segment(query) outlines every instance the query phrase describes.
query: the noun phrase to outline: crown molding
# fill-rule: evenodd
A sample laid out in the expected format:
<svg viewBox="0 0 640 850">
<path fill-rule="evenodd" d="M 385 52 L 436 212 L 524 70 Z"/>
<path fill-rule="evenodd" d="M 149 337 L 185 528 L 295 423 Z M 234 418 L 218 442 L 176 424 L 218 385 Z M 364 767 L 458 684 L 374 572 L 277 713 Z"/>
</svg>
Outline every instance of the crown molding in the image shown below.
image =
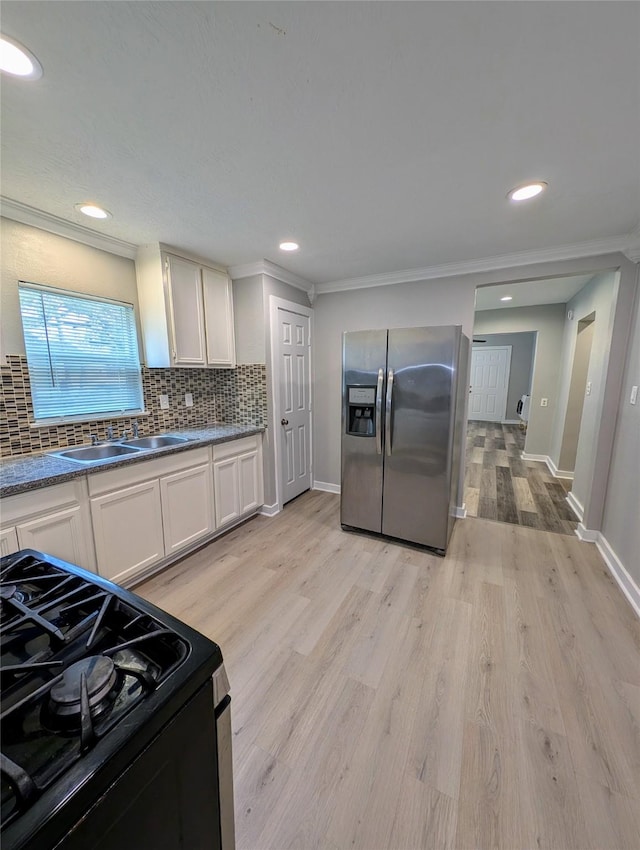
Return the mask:
<svg viewBox="0 0 640 850">
<path fill-rule="evenodd" d="M 307 292 L 312 301 L 316 286 L 305 279 L 267 260 L 262 260 L 253 263 L 233 266 L 227 270 L 232 280 L 240 279 L 259 274 L 265 274 L 289 285 Z"/>
<path fill-rule="evenodd" d="M 568 260 L 619 252 L 634 260 L 632 253 L 628 253 L 630 245 L 635 245 L 634 234 L 608 238 L 544 249 L 538 249 L 466 261 L 457 262 L 349 279 L 320 283 L 315 286 L 316 295 L 359 289 L 384 286 L 472 274 L 485 273 L 507 268 L 525 266 L 538 263 Z"/>
<path fill-rule="evenodd" d="M 40 229 L 113 254 L 135 260 L 136 252 L 136 245 L 120 239 L 100 233 L 82 225 L 67 221 L 57 216 L 37 209 L 17 201 L 0 197 L 0 215 L 5 218 L 35 227 Z"/>
</svg>

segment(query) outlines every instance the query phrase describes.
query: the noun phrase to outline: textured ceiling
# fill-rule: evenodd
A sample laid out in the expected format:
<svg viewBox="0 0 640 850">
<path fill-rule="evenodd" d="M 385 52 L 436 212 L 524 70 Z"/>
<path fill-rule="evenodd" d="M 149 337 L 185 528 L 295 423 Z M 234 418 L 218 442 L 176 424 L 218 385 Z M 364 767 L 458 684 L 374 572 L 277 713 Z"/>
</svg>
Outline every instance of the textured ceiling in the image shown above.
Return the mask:
<svg viewBox="0 0 640 850">
<path fill-rule="evenodd" d="M 493 256 L 627 234 L 637 226 L 640 215 L 640 4 L 609 2 L 501 3 L 354 2 L 2 2 L 2 31 L 29 46 L 45 68 L 38 83 L 2 78 L 2 195 L 135 244 L 160 240 L 229 266 L 268 258 L 315 283 Z M 531 177 L 549 181 L 549 192 L 527 205 L 514 206 L 504 199 L 508 189 Z M 113 219 L 96 225 L 73 210 L 74 203 L 93 198 L 113 212 Z M 302 244 L 297 255 L 283 255 L 276 246 L 286 237 Z"/>
</svg>

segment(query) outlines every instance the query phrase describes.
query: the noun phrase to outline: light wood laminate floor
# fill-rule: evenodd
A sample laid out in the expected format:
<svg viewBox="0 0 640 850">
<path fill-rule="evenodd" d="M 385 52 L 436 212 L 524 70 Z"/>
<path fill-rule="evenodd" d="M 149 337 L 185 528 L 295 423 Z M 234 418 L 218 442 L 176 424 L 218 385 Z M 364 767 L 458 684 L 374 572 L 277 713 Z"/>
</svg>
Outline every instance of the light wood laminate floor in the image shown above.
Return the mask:
<svg viewBox="0 0 640 850">
<path fill-rule="evenodd" d="M 544 462 L 522 460 L 526 432 L 517 425 L 475 421 L 470 420 L 467 427 L 466 469 L 464 501 L 468 515 L 565 534 L 573 534 L 579 522 L 565 499 L 571 485 L 571 480 L 555 478 Z"/>
<path fill-rule="evenodd" d="M 216 640 L 222 647 L 232 688 L 237 846 L 240 850 L 347 850 L 431 850 L 436 848 L 526 850 L 638 850 L 640 846 L 640 624 L 592 545 L 569 536 L 472 518 L 457 522 L 447 557 L 340 530 L 338 496 L 310 491 L 273 518 L 257 517 L 138 587 L 137 592 Z"/>
</svg>

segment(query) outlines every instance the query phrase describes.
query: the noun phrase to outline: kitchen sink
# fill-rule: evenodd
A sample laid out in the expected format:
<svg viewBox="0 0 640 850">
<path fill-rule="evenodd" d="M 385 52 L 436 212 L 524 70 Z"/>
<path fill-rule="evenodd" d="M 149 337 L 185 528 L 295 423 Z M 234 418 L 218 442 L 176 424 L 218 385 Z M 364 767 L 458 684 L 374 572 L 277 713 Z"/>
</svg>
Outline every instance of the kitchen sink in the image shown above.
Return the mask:
<svg viewBox="0 0 640 850">
<path fill-rule="evenodd" d="M 123 446 L 139 449 L 154 449 L 176 445 L 189 441 L 191 438 L 168 435 L 157 435 L 153 436 L 141 437 L 121 442 Z"/>
<path fill-rule="evenodd" d="M 133 446 L 128 446 L 117 444 L 107 444 L 109 445 L 89 446 L 49 453 L 50 455 L 77 462 L 89 462 L 114 458 L 135 453 L 141 450 Z"/>
</svg>

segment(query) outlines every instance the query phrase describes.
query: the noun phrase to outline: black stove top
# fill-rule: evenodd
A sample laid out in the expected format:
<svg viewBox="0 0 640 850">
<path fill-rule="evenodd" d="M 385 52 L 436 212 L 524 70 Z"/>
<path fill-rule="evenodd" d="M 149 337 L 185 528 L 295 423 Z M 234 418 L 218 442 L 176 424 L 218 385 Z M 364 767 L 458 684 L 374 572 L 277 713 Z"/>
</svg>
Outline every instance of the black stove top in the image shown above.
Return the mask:
<svg viewBox="0 0 640 850">
<path fill-rule="evenodd" d="M 140 598 L 84 570 L 31 549 L 0 559 L 1 641 L 1 770 L 3 831 L 14 823 L 48 817 L 50 806 L 57 806 L 108 762 L 120 760 L 134 736 L 147 738 L 153 727 L 161 724 L 171 702 L 182 701 L 223 662 L 218 646 Z"/>
</svg>

